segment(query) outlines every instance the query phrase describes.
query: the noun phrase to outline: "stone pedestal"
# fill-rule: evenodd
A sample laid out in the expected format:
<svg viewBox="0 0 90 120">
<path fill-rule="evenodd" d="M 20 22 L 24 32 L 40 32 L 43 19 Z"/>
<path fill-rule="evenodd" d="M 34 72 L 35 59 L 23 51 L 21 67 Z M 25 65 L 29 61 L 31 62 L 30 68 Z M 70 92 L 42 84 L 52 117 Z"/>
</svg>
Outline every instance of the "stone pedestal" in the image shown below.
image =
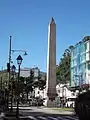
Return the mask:
<svg viewBox="0 0 90 120">
<path fill-rule="evenodd" d="M 47 94 L 47 107 L 56 107 L 56 94 L 54 89 L 53 91 L 55 92 L 49 92 L 48 90 Z M 47 89 L 49 90 L 51 89 Z"/>
<path fill-rule="evenodd" d="M 48 97 L 47 103 L 47 107 L 56 107 L 56 100 L 49 100 L 49 99 Z"/>
</svg>

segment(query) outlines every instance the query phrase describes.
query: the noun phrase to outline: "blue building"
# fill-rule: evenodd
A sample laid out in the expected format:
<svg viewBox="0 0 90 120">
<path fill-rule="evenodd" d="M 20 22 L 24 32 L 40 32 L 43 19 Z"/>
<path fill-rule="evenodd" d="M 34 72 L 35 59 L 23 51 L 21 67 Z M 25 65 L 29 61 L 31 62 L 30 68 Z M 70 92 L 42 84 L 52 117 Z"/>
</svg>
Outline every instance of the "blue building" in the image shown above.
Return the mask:
<svg viewBox="0 0 90 120">
<path fill-rule="evenodd" d="M 80 86 L 78 87 L 82 86 L 86 86 L 90 84 L 90 36 L 86 36 L 85 38 L 84 36 L 84 39 L 75 45 L 71 51 L 71 69 L 70 67 L 71 71 L 71 77 L 70 86 L 73 87 Z"/>
</svg>

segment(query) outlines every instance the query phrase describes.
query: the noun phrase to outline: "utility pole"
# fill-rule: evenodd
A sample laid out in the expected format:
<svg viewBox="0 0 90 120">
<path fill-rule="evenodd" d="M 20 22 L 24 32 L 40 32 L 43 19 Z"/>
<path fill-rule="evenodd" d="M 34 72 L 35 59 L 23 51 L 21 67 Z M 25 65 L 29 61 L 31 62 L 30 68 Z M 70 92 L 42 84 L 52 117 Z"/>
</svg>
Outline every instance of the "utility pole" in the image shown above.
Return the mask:
<svg viewBox="0 0 90 120">
<path fill-rule="evenodd" d="M 1 91 L 3 88 L 3 68 L 2 66 L 2 70 L 1 81 Z"/>
<path fill-rule="evenodd" d="M 1 91 L 2 89 L 2 75 L 1 77 Z"/>
<path fill-rule="evenodd" d="M 11 53 L 14 52 L 24 52 L 24 55 L 28 55 L 27 54 L 25 50 L 12 50 L 12 36 L 10 36 L 9 50 L 9 60 L 7 64 L 8 71 L 9 75 L 8 73 L 9 80 L 8 83 L 7 96 L 7 108 L 9 108 L 8 104 L 9 106 L 9 86 L 11 82 L 11 61 L 12 57 L 11 59 Z M 11 104 L 11 106 L 12 106 L 12 105 Z"/>
<path fill-rule="evenodd" d="M 12 36 L 10 36 L 10 40 L 9 53 L 9 65 L 11 68 L 11 40 Z M 10 83 L 11 72 L 9 69 L 9 81 Z"/>
<path fill-rule="evenodd" d="M 7 94 L 8 92 L 7 99 L 7 107 L 9 110 L 9 86 L 11 78 L 11 70 L 10 72 L 11 68 L 11 40 L 12 36 L 10 36 L 9 51 L 9 72 L 8 70 L 9 74 L 9 78 L 8 85 L 8 89 Z"/>
</svg>

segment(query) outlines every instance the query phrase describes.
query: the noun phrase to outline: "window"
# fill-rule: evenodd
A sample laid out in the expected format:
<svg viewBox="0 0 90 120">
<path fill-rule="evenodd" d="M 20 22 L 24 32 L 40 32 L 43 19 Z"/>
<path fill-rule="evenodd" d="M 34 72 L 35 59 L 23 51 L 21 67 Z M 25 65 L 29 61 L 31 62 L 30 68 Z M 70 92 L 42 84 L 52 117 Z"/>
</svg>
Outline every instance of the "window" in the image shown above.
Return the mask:
<svg viewBox="0 0 90 120">
<path fill-rule="evenodd" d="M 85 48 L 85 52 L 87 49 L 87 43 L 84 44 Z"/>
<path fill-rule="evenodd" d="M 76 59 L 74 59 L 73 64 L 76 65 L 77 63 Z"/>
<path fill-rule="evenodd" d="M 73 56 L 76 56 L 76 51 L 77 53 L 76 49 L 76 47 L 73 51 Z"/>
<path fill-rule="evenodd" d="M 76 75 L 77 71 L 77 67 L 74 67 L 74 72 Z"/>
<path fill-rule="evenodd" d="M 88 70 L 90 70 L 90 64 L 88 64 Z"/>
<path fill-rule="evenodd" d="M 86 60 L 86 54 L 82 54 L 80 57 L 80 62 L 85 62 Z"/>
<path fill-rule="evenodd" d="M 79 55 L 80 51 L 80 46 L 77 46 L 77 52 Z"/>
<path fill-rule="evenodd" d="M 77 63 L 79 66 L 80 62 L 80 55 L 78 53 L 77 58 Z"/>
<path fill-rule="evenodd" d="M 85 73 L 86 69 L 86 64 L 81 64 L 80 67 L 80 71 L 81 73 Z"/>
<path fill-rule="evenodd" d="M 80 48 L 80 53 L 81 53 L 85 52 L 85 44 L 82 44 Z"/>
<path fill-rule="evenodd" d="M 83 75 L 83 79 L 82 84 L 85 84 L 86 82 L 86 72 L 84 72 Z"/>
</svg>

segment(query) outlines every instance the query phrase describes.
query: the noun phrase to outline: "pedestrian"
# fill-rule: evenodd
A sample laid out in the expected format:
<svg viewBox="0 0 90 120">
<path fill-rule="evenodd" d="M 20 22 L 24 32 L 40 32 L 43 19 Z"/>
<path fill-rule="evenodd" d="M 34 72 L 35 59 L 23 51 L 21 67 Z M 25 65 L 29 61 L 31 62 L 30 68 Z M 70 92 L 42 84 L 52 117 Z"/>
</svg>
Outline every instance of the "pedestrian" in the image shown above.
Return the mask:
<svg viewBox="0 0 90 120">
<path fill-rule="evenodd" d="M 75 110 L 76 114 L 79 118 L 81 120 L 90 120 L 90 91 L 86 91 L 88 92 L 85 92 L 81 94 L 76 98 L 75 103 Z"/>
</svg>

